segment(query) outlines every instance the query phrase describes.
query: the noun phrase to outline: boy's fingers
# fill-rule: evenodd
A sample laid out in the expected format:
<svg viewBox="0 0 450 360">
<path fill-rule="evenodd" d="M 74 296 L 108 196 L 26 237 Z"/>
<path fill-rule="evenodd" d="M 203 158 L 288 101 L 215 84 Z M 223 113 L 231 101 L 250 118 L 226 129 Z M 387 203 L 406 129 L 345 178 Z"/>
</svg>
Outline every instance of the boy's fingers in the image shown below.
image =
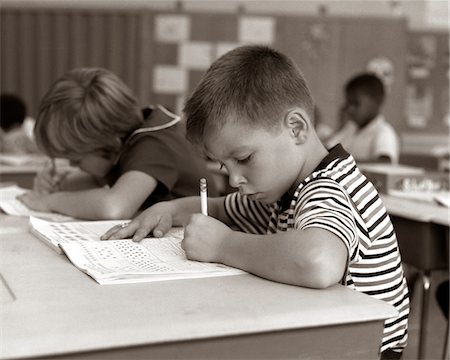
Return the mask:
<svg viewBox="0 0 450 360">
<path fill-rule="evenodd" d="M 124 239 L 129 238 L 134 232 L 134 230 L 136 227 L 132 222 L 128 224 L 120 224 L 113 227 L 100 237 L 101 240 Z"/>
<path fill-rule="evenodd" d="M 159 221 L 157 225 L 154 227 L 153 234 L 156 237 L 161 237 L 165 234 L 171 229 L 172 225 L 172 221 L 171 216 L 162 216 Z"/>
<path fill-rule="evenodd" d="M 150 232 L 152 230 L 148 227 L 140 227 L 135 233 L 132 239 L 134 242 L 138 242 L 145 238 Z"/>
<path fill-rule="evenodd" d="M 121 227 L 120 225 L 116 225 L 108 230 L 107 232 L 102 235 L 101 235 L 100 239 L 103 240 L 107 240 L 111 238 Z"/>
</svg>

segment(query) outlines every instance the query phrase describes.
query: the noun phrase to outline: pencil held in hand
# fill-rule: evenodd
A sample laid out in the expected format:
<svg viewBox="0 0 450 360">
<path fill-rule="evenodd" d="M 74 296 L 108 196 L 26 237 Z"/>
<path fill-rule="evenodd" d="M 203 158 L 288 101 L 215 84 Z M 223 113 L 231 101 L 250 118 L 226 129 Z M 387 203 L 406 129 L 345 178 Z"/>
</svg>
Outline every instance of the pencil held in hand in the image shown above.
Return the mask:
<svg viewBox="0 0 450 360">
<path fill-rule="evenodd" d="M 207 182 L 205 178 L 201 178 L 199 183 L 200 187 L 200 191 L 201 207 L 201 213 L 206 216 L 208 215 L 207 202 Z"/>
</svg>

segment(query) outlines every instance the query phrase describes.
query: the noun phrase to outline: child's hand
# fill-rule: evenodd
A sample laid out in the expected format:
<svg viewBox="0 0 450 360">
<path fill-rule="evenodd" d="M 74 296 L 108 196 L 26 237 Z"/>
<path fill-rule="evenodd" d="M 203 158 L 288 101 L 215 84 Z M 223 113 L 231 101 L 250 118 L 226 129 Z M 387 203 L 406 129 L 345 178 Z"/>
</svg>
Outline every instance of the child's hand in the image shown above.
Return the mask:
<svg viewBox="0 0 450 360">
<path fill-rule="evenodd" d="M 18 196 L 17 199 L 23 203 L 30 209 L 35 211 L 46 212 L 51 212 L 50 206 L 48 201 L 49 195 L 45 194 L 41 194 L 33 191 Z"/>
<path fill-rule="evenodd" d="M 39 193 L 43 194 L 47 194 L 59 191 L 60 185 L 66 177 L 68 173 L 67 171 L 63 172 L 57 172 L 53 173 L 53 171 L 50 165 L 44 167 L 41 171 L 39 171 L 37 175 L 34 179 L 33 186 L 33 191 Z"/>
<path fill-rule="evenodd" d="M 231 229 L 219 221 L 211 217 L 199 214 L 192 215 L 188 224 L 185 228 L 184 237 L 181 246 L 185 250 L 187 258 L 193 260 L 207 262 L 220 262 L 220 251 L 222 243 L 230 235 Z"/>
<path fill-rule="evenodd" d="M 139 215 L 128 224 L 117 225 L 113 227 L 100 237 L 101 240 L 124 239 L 132 237 L 132 240 L 136 242 L 140 241 L 153 231 L 153 236 L 157 237 L 161 237 L 171 229 L 172 225 L 172 216 L 165 203 L 159 203 L 147 209 Z"/>
</svg>

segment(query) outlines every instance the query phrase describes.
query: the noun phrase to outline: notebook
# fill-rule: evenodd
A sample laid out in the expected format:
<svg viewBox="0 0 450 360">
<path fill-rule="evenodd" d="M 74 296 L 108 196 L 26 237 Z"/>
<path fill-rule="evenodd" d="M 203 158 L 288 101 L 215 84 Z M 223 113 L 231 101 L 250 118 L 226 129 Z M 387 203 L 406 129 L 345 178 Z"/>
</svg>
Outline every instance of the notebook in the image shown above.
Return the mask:
<svg viewBox="0 0 450 360">
<path fill-rule="evenodd" d="M 244 274 L 244 271 L 216 263 L 206 263 L 188 260 L 181 246 L 183 228 L 172 228 L 163 238 L 147 238 L 135 243 L 131 240 L 115 240 L 101 241 L 100 236 L 113 226 L 125 222 L 122 221 L 53 222 L 30 217 L 31 232 L 56 251 L 64 253 L 73 264 L 100 284 L 120 284 L 211 277 Z"/>
<path fill-rule="evenodd" d="M 74 218 L 61 214 L 54 213 L 34 211 L 30 209 L 23 203 L 16 198 L 18 196 L 30 190 L 28 190 L 20 187 L 16 185 L 13 185 L 0 188 L 0 207 L 2 211 L 9 215 L 16 216 L 32 216 L 46 219 L 56 221 L 68 221 Z"/>
</svg>

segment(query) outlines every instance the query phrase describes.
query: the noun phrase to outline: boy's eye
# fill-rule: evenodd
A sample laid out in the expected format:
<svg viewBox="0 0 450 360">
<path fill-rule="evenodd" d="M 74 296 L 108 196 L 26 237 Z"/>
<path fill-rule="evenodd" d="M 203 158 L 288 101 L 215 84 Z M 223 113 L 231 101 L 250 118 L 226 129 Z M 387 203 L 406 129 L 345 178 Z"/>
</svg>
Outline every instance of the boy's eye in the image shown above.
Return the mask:
<svg viewBox="0 0 450 360">
<path fill-rule="evenodd" d="M 236 162 L 239 164 L 245 164 L 249 162 L 251 160 L 252 156 L 253 155 L 250 155 L 242 159 L 236 159 Z"/>
</svg>

